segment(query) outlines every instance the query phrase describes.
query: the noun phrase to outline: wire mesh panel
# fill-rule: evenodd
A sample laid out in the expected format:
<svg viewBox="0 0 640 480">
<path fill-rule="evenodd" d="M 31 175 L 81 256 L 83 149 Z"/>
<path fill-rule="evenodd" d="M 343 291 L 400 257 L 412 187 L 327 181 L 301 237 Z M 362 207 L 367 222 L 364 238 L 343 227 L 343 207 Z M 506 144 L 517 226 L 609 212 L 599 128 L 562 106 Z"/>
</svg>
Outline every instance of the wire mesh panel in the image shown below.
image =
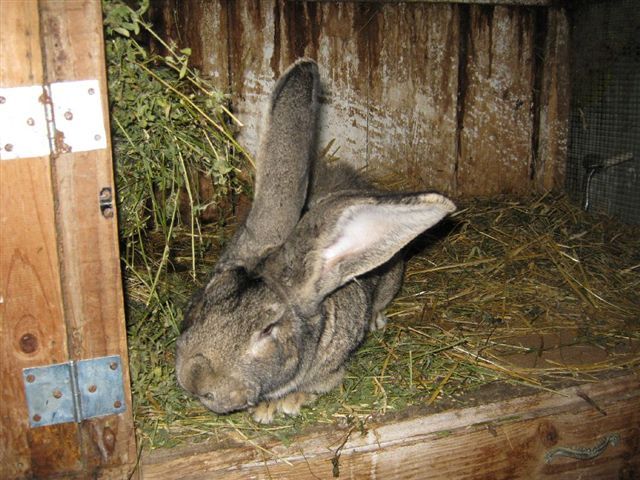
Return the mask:
<svg viewBox="0 0 640 480">
<path fill-rule="evenodd" d="M 631 223 L 640 223 L 640 6 L 637 0 L 578 2 L 572 12 L 571 49 L 572 89 L 569 145 L 566 188 L 570 195 L 590 211 L 603 211 Z"/>
</svg>

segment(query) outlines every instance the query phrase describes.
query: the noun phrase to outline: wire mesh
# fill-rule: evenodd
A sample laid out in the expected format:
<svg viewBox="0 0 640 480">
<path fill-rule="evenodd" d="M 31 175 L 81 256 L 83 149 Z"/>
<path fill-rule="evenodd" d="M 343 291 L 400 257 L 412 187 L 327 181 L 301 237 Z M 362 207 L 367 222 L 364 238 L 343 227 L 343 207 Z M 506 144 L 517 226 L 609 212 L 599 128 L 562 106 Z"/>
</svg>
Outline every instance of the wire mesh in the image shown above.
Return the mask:
<svg viewBox="0 0 640 480">
<path fill-rule="evenodd" d="M 586 210 L 605 212 L 629 223 L 640 223 L 640 6 L 637 0 L 580 2 L 571 12 L 571 103 L 569 144 L 566 183 L 566 188 L 572 198 L 581 203 Z"/>
</svg>

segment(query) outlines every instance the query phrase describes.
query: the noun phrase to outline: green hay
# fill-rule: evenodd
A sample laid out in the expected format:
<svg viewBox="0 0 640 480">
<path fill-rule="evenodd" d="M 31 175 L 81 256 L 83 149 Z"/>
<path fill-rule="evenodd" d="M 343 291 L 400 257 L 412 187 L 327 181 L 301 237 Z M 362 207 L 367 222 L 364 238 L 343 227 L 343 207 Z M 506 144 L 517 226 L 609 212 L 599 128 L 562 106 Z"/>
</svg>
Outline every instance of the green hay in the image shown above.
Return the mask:
<svg viewBox="0 0 640 480">
<path fill-rule="evenodd" d="M 219 416 L 207 411 L 176 385 L 173 356 L 184 304 L 206 278 L 227 238 L 233 231 L 229 199 L 245 190 L 249 160 L 233 139 L 234 120 L 225 107 L 226 97 L 214 90 L 189 64 L 189 50 L 163 43 L 144 20 L 145 2 L 134 11 L 117 0 L 104 1 L 114 152 L 116 164 L 126 296 L 129 351 L 136 427 L 139 443 L 146 449 L 210 441 L 232 441 L 256 446 L 259 438 L 270 437 L 286 443 L 315 425 L 339 425 L 365 429 L 366 423 L 418 408 L 422 413 L 446 407 L 463 406 L 478 388 L 497 381 L 552 391 L 561 381 L 589 382 L 604 374 L 638 367 L 639 355 L 640 230 L 582 212 L 563 196 L 459 202 L 459 213 L 415 244 L 416 255 L 409 261 L 404 288 L 386 312 L 391 321 L 383 331 L 373 332 L 351 361 L 344 383 L 293 418 L 278 417 L 272 426 L 253 423 L 248 412 Z M 141 31 L 156 39 L 168 53 L 164 56 L 152 55 L 135 39 Z M 199 194 L 197 178 L 200 173 L 210 178 L 217 196 L 208 200 Z M 218 222 L 204 226 L 200 216 L 210 202 L 218 206 Z M 409 190 L 408 179 L 385 179 L 381 182 L 398 190 Z"/>
<path fill-rule="evenodd" d="M 638 291 L 640 287 L 638 229 L 584 214 L 563 197 L 548 196 L 540 199 L 479 201 L 466 205 L 451 221 L 426 239 L 428 245 L 410 260 L 403 289 L 387 311 L 390 321 L 384 331 L 373 332 L 352 360 L 342 386 L 321 398 L 295 418 L 280 417 L 269 427 L 255 424 L 247 411 L 221 417 L 207 411 L 176 386 L 173 367 L 175 334 L 170 320 L 159 311 L 130 331 L 131 357 L 139 439 L 147 449 L 190 443 L 231 440 L 244 443 L 268 436 L 287 443 L 313 425 L 362 423 L 414 407 L 464 406 L 467 397 L 483 385 L 500 381 L 552 391 L 559 381 L 592 382 L 599 373 L 638 367 L 640 346 Z M 175 273 L 167 275 L 166 291 L 184 300 L 192 288 L 190 277 Z M 560 354 L 583 348 L 600 350 L 603 356 L 576 361 L 570 354 L 564 362 Z M 212 252 L 203 270 L 213 265 L 216 252 Z M 180 318 L 179 309 L 170 318 Z"/>
</svg>

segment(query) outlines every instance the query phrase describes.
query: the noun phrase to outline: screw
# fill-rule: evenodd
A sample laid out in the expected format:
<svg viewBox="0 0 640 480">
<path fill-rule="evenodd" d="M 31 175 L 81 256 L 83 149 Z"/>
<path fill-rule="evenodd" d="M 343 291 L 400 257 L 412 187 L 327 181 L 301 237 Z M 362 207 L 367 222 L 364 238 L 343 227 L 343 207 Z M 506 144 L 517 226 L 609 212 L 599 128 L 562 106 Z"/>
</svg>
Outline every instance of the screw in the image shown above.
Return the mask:
<svg viewBox="0 0 640 480">
<path fill-rule="evenodd" d="M 69 110 L 64 113 L 64 118 L 69 121 L 73 119 L 73 113 Z"/>
<path fill-rule="evenodd" d="M 53 397 L 57 399 L 60 399 L 63 395 L 61 391 L 57 389 L 53 391 Z"/>
<path fill-rule="evenodd" d="M 43 419 L 42 418 L 39 414 L 35 414 L 32 418 L 34 422 L 39 422 Z"/>
<path fill-rule="evenodd" d="M 88 387 L 88 391 L 91 393 L 92 393 L 96 392 L 97 388 L 97 386 L 95 385 L 91 385 Z"/>
<path fill-rule="evenodd" d="M 118 367 L 118 363 L 116 362 L 111 362 L 110 365 L 110 369 L 112 370 L 116 370 Z"/>
<path fill-rule="evenodd" d="M 26 123 L 30 126 L 34 126 L 35 124 L 35 123 L 34 119 L 30 117 L 31 118 L 28 118 Z"/>
<path fill-rule="evenodd" d="M 115 401 L 113 405 L 115 407 L 113 408 L 119 409 L 122 405 L 121 401 L 117 400 L 118 401 Z"/>
<path fill-rule="evenodd" d="M 0 96 L 0 104 L 4 104 L 6 102 L 6 98 L 4 96 Z"/>
<path fill-rule="evenodd" d="M 94 136 L 94 140 L 96 141 L 100 141 L 102 137 L 100 136 L 102 135 L 97 134 Z"/>
<path fill-rule="evenodd" d="M 99 194 L 99 200 L 102 202 L 111 201 L 112 199 L 111 189 L 108 187 L 104 187 L 106 188 L 102 188 Z"/>
<path fill-rule="evenodd" d="M 35 381 L 36 377 L 32 374 L 28 374 L 26 377 L 27 382 L 29 383 L 33 383 Z"/>
<path fill-rule="evenodd" d="M 13 150 L 13 145 L 11 144 L 6 144 L 4 147 L 5 151 L 10 152 Z"/>
<path fill-rule="evenodd" d="M 111 218 L 114 216 L 114 212 L 112 207 L 104 207 L 102 211 L 103 216 L 106 218 Z"/>
<path fill-rule="evenodd" d="M 95 94 L 95 90 L 93 88 L 89 88 L 88 90 L 88 94 L 90 95 L 94 95 Z"/>
</svg>

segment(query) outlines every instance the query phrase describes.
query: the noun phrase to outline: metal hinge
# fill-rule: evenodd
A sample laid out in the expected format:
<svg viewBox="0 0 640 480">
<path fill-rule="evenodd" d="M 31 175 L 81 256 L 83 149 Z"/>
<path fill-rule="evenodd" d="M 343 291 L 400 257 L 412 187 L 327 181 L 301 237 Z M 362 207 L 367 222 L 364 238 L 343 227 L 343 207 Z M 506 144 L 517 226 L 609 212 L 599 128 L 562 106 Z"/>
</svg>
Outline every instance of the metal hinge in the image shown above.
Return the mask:
<svg viewBox="0 0 640 480">
<path fill-rule="evenodd" d="M 37 367 L 23 369 L 23 378 L 29 413 L 30 426 L 34 427 L 71 422 L 79 422 L 89 418 L 122 413 L 127 409 L 124 394 L 122 364 L 120 357 L 117 355 Z"/>
<path fill-rule="evenodd" d="M 43 156 L 47 155 L 105 149 L 107 144 L 99 82 L 95 80 L 58 82 L 47 85 L 40 85 L 20 87 L 0 88 L 0 160 L 7 160 Z"/>
</svg>

